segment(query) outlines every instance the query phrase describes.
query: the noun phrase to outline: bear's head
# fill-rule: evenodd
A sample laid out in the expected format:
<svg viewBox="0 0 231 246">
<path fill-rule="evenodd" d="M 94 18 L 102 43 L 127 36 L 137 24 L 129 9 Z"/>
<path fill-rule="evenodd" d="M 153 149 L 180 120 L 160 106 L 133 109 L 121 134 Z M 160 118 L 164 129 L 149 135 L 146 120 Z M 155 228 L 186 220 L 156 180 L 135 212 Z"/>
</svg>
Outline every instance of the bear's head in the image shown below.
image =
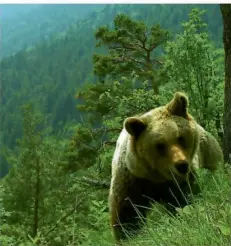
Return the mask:
<svg viewBox="0 0 231 246">
<path fill-rule="evenodd" d="M 182 92 L 177 92 L 172 100 L 167 105 L 156 108 L 140 116 L 127 118 L 124 123 L 125 130 L 130 134 L 130 151 L 127 155 L 128 161 L 128 168 L 135 176 L 148 179 L 157 182 L 162 182 L 168 180 L 185 180 L 192 166 L 192 161 L 199 143 L 199 134 L 197 128 L 197 124 L 193 118 L 188 112 L 188 99 Z"/>
</svg>

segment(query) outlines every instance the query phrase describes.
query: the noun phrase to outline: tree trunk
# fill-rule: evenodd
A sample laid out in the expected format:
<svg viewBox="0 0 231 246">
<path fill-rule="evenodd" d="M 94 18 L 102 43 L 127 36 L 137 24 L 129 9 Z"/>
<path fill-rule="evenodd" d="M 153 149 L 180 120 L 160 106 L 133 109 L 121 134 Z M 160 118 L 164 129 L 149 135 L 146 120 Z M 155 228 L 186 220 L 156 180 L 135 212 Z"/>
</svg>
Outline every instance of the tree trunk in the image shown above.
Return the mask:
<svg viewBox="0 0 231 246">
<path fill-rule="evenodd" d="M 231 4 L 221 4 L 220 6 L 223 19 L 223 39 L 225 54 L 225 85 L 224 96 L 225 94 L 224 103 L 224 137 L 223 142 L 224 158 L 225 162 L 227 162 L 231 164 Z"/>
</svg>

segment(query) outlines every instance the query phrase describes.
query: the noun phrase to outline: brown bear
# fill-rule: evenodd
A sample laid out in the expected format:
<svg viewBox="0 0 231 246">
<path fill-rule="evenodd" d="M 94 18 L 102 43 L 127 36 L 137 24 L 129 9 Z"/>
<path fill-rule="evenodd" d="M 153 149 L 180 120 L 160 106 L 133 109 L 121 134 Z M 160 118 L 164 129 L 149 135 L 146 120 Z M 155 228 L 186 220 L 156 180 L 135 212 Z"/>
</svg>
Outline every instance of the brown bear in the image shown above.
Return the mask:
<svg viewBox="0 0 231 246">
<path fill-rule="evenodd" d="M 112 175 L 109 198 L 109 207 L 111 219 L 111 224 L 114 237 L 117 242 L 127 237 L 125 232 L 134 232 L 141 227 L 140 218 L 145 218 L 147 209 L 153 201 L 162 202 L 169 209 L 179 206 L 183 206 L 187 204 L 186 194 L 191 190 L 191 185 L 194 181 L 194 173 L 196 168 L 206 168 L 210 170 L 215 170 L 219 163 L 223 164 L 223 153 L 216 139 L 201 127 L 188 112 L 188 99 L 182 92 L 176 92 L 174 97 L 167 105 L 156 108 L 142 115 L 128 118 L 124 122 L 124 127 L 118 139 L 112 162 Z"/>
</svg>

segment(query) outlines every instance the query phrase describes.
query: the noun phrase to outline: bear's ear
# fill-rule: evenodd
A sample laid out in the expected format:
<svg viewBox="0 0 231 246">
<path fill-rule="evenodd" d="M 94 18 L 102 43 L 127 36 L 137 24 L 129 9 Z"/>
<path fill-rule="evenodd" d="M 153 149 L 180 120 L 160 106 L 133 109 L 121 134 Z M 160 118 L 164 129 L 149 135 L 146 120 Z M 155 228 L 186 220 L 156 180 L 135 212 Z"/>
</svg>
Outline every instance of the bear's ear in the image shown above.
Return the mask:
<svg viewBox="0 0 231 246">
<path fill-rule="evenodd" d="M 146 125 L 140 118 L 136 117 L 130 117 L 126 119 L 125 118 L 124 126 L 128 133 L 133 136 L 137 137 L 146 127 Z"/>
<path fill-rule="evenodd" d="M 187 118 L 188 114 L 187 110 L 188 106 L 188 99 L 186 95 L 180 92 L 176 92 L 173 99 L 166 105 L 168 110 L 170 114 L 182 117 Z"/>
</svg>

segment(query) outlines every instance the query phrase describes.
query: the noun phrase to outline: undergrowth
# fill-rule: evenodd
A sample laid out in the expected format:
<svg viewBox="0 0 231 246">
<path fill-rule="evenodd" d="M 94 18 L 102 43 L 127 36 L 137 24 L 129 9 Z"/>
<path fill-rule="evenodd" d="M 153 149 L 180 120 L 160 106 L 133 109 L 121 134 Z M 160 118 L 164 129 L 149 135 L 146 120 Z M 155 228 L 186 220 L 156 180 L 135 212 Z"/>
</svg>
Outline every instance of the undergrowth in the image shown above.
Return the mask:
<svg viewBox="0 0 231 246">
<path fill-rule="evenodd" d="M 193 203 L 183 208 L 177 208 L 178 213 L 175 217 L 166 213 L 158 206 L 154 205 L 151 212 L 147 223 L 140 234 L 134 237 L 123 244 L 125 246 L 131 245 L 154 246 L 180 246 L 184 245 L 193 246 L 226 246 L 231 245 L 231 195 L 230 191 L 231 171 L 230 167 L 227 167 L 225 171 L 219 170 L 212 174 L 206 170 L 198 170 L 198 183 L 201 189 L 200 195 L 194 196 L 193 199 Z"/>
<path fill-rule="evenodd" d="M 177 208 L 177 215 L 173 216 L 165 212 L 161 205 L 154 205 L 148 217 L 148 220 L 141 233 L 134 236 L 127 234 L 128 239 L 121 245 L 126 246 L 181 246 L 185 245 L 190 246 L 226 246 L 231 245 L 231 193 L 230 189 L 231 175 L 231 169 L 229 166 L 224 170 L 217 170 L 216 172 L 212 173 L 206 170 L 198 170 L 198 175 L 197 182 L 201 189 L 201 193 L 193 197 L 193 204 L 181 208 Z M 104 246 L 114 245 L 109 227 L 104 224 L 99 232 L 92 232 L 82 245 L 87 246 L 91 245 Z"/>
<path fill-rule="evenodd" d="M 173 216 L 165 212 L 161 205 L 154 204 L 148 217 L 147 222 L 140 233 L 133 236 L 127 234 L 128 238 L 121 246 L 186 246 L 226 246 L 231 245 L 231 193 L 230 189 L 231 175 L 231 167 L 229 166 L 224 170 L 218 170 L 212 174 L 206 170 L 198 170 L 198 183 L 201 189 L 201 193 L 193 197 L 193 201 L 191 205 L 186 206 L 182 208 L 177 208 L 177 215 Z M 110 246 L 114 245 L 110 227 L 106 201 L 101 202 L 95 202 L 91 207 L 90 215 L 87 219 L 91 221 L 92 225 L 91 229 L 87 228 L 83 229 L 76 224 L 75 229 L 78 235 L 79 240 L 73 238 L 66 246 Z M 64 244 L 48 244 L 40 240 L 39 244 L 31 242 L 16 244 L 22 246 L 33 246 L 37 245 L 46 246 L 60 246 Z M 6 246 L 15 245 L 13 237 L 5 238 L 1 237 L 1 244 Z M 3 241 L 7 242 L 4 245 Z"/>
</svg>

